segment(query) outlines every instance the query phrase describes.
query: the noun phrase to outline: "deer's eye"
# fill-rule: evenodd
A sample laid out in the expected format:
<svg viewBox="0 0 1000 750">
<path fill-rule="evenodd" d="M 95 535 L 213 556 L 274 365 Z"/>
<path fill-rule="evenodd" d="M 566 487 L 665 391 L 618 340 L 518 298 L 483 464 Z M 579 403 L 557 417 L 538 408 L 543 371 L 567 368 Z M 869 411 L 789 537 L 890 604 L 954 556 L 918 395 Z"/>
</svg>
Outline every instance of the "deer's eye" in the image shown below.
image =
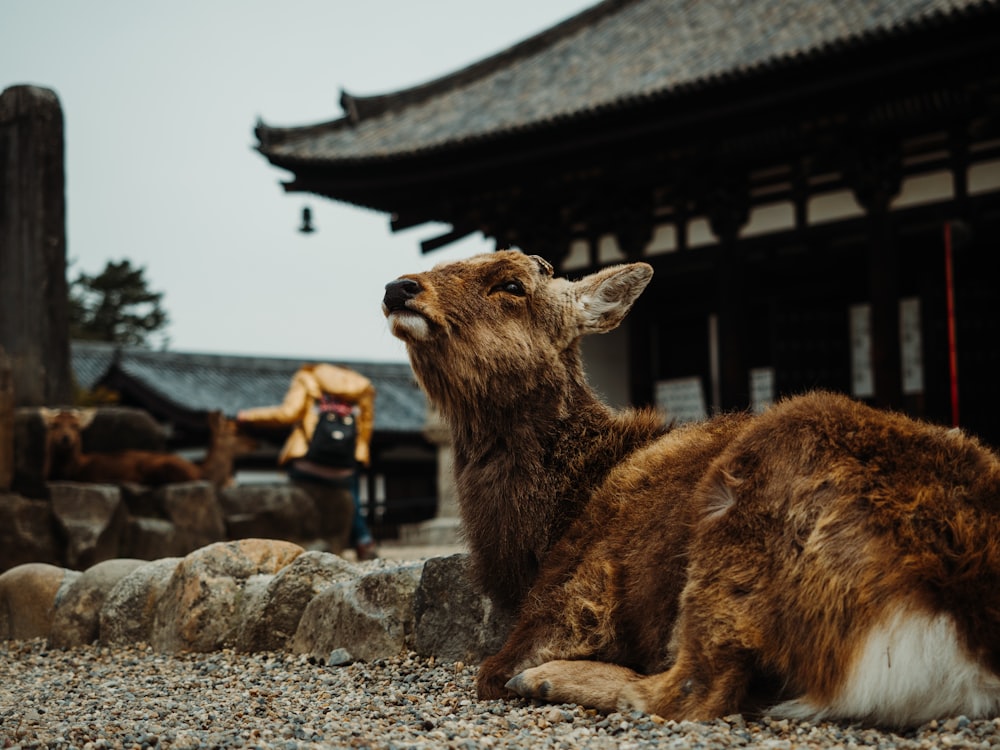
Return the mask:
<svg viewBox="0 0 1000 750">
<path fill-rule="evenodd" d="M 525 290 L 523 284 L 519 281 L 515 279 L 511 279 L 500 283 L 491 288 L 491 293 L 500 292 L 504 292 L 516 296 L 525 296 Z"/>
</svg>

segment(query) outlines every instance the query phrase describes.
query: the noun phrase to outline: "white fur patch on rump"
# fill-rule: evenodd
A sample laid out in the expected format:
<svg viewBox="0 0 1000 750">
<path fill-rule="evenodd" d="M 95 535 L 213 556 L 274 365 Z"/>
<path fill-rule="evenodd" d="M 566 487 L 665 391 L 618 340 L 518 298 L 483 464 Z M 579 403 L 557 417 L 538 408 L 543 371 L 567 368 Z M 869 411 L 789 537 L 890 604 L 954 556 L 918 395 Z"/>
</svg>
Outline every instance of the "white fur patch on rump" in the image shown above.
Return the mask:
<svg viewBox="0 0 1000 750">
<path fill-rule="evenodd" d="M 915 726 L 934 719 L 960 715 L 975 718 L 995 716 L 1000 708 L 1000 677 L 971 659 L 960 644 L 953 618 L 946 613 L 930 614 L 899 606 L 892 615 L 871 630 L 838 695 L 828 704 L 820 704 L 807 696 L 779 704 L 769 712 L 772 716 L 811 721 L 841 718 L 863 718 L 876 724 L 890 726 Z"/>
</svg>

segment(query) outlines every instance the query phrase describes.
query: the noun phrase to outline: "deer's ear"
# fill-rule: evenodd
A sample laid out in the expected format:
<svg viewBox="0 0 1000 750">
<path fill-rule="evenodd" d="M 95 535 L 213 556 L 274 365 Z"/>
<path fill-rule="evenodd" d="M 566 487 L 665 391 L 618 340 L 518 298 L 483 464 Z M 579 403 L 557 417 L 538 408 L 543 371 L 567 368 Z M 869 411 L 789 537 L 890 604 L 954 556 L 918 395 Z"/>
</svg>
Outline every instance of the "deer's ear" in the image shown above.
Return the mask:
<svg viewBox="0 0 1000 750">
<path fill-rule="evenodd" d="M 96 408 L 87 408 L 78 410 L 78 418 L 81 430 L 86 429 L 93 421 L 96 416 L 97 412 Z"/>
<path fill-rule="evenodd" d="M 48 407 L 39 407 L 39 413 L 47 426 L 50 426 L 60 412 L 60 410 L 47 408 Z"/>
<path fill-rule="evenodd" d="M 530 255 L 529 257 L 537 263 L 539 270 L 544 276 L 552 277 L 554 274 L 554 268 L 549 262 L 542 257 L 537 255 Z"/>
<path fill-rule="evenodd" d="M 582 334 L 607 332 L 617 327 L 628 313 L 635 301 L 649 283 L 653 273 L 652 267 L 644 263 L 631 264 L 611 267 L 586 277 L 574 283 L 573 288 Z"/>
</svg>

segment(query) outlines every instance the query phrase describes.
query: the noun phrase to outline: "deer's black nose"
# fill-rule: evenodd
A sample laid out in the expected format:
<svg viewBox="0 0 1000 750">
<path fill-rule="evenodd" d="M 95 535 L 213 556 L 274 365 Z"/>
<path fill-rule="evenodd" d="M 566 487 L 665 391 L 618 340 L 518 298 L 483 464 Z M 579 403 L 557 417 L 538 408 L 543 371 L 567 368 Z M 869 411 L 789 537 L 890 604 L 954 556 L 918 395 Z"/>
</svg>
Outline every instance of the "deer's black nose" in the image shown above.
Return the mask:
<svg viewBox="0 0 1000 750">
<path fill-rule="evenodd" d="M 407 278 L 400 278 L 386 284 L 383 302 L 386 311 L 390 313 L 394 311 L 404 309 L 407 301 L 416 296 L 421 290 L 421 286 L 416 280 Z"/>
</svg>

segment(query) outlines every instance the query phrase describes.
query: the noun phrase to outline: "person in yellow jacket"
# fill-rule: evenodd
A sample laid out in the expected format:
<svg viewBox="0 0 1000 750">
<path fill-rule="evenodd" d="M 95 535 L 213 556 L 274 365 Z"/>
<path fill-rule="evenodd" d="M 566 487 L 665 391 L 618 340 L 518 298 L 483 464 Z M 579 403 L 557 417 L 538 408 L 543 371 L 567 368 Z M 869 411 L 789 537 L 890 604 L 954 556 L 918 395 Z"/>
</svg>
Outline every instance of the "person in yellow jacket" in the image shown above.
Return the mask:
<svg viewBox="0 0 1000 750">
<path fill-rule="evenodd" d="M 278 464 L 287 468 L 290 479 L 320 501 L 328 491 L 341 498 L 350 492 L 353 509 L 350 538 L 359 560 L 374 559 L 377 555 L 375 543 L 360 511 L 357 465 L 368 466 L 370 462 L 370 444 L 374 426 L 375 388 L 368 378 L 351 369 L 324 363 L 304 364 L 295 374 L 281 404 L 242 410 L 236 415 L 239 423 L 267 427 L 282 427 L 291 425 L 292 429 L 280 452 Z M 356 426 L 355 467 L 325 466 L 307 458 L 310 441 L 319 421 L 321 405 L 326 399 L 350 405 Z M 317 504 L 330 505 L 327 500 Z"/>
</svg>

